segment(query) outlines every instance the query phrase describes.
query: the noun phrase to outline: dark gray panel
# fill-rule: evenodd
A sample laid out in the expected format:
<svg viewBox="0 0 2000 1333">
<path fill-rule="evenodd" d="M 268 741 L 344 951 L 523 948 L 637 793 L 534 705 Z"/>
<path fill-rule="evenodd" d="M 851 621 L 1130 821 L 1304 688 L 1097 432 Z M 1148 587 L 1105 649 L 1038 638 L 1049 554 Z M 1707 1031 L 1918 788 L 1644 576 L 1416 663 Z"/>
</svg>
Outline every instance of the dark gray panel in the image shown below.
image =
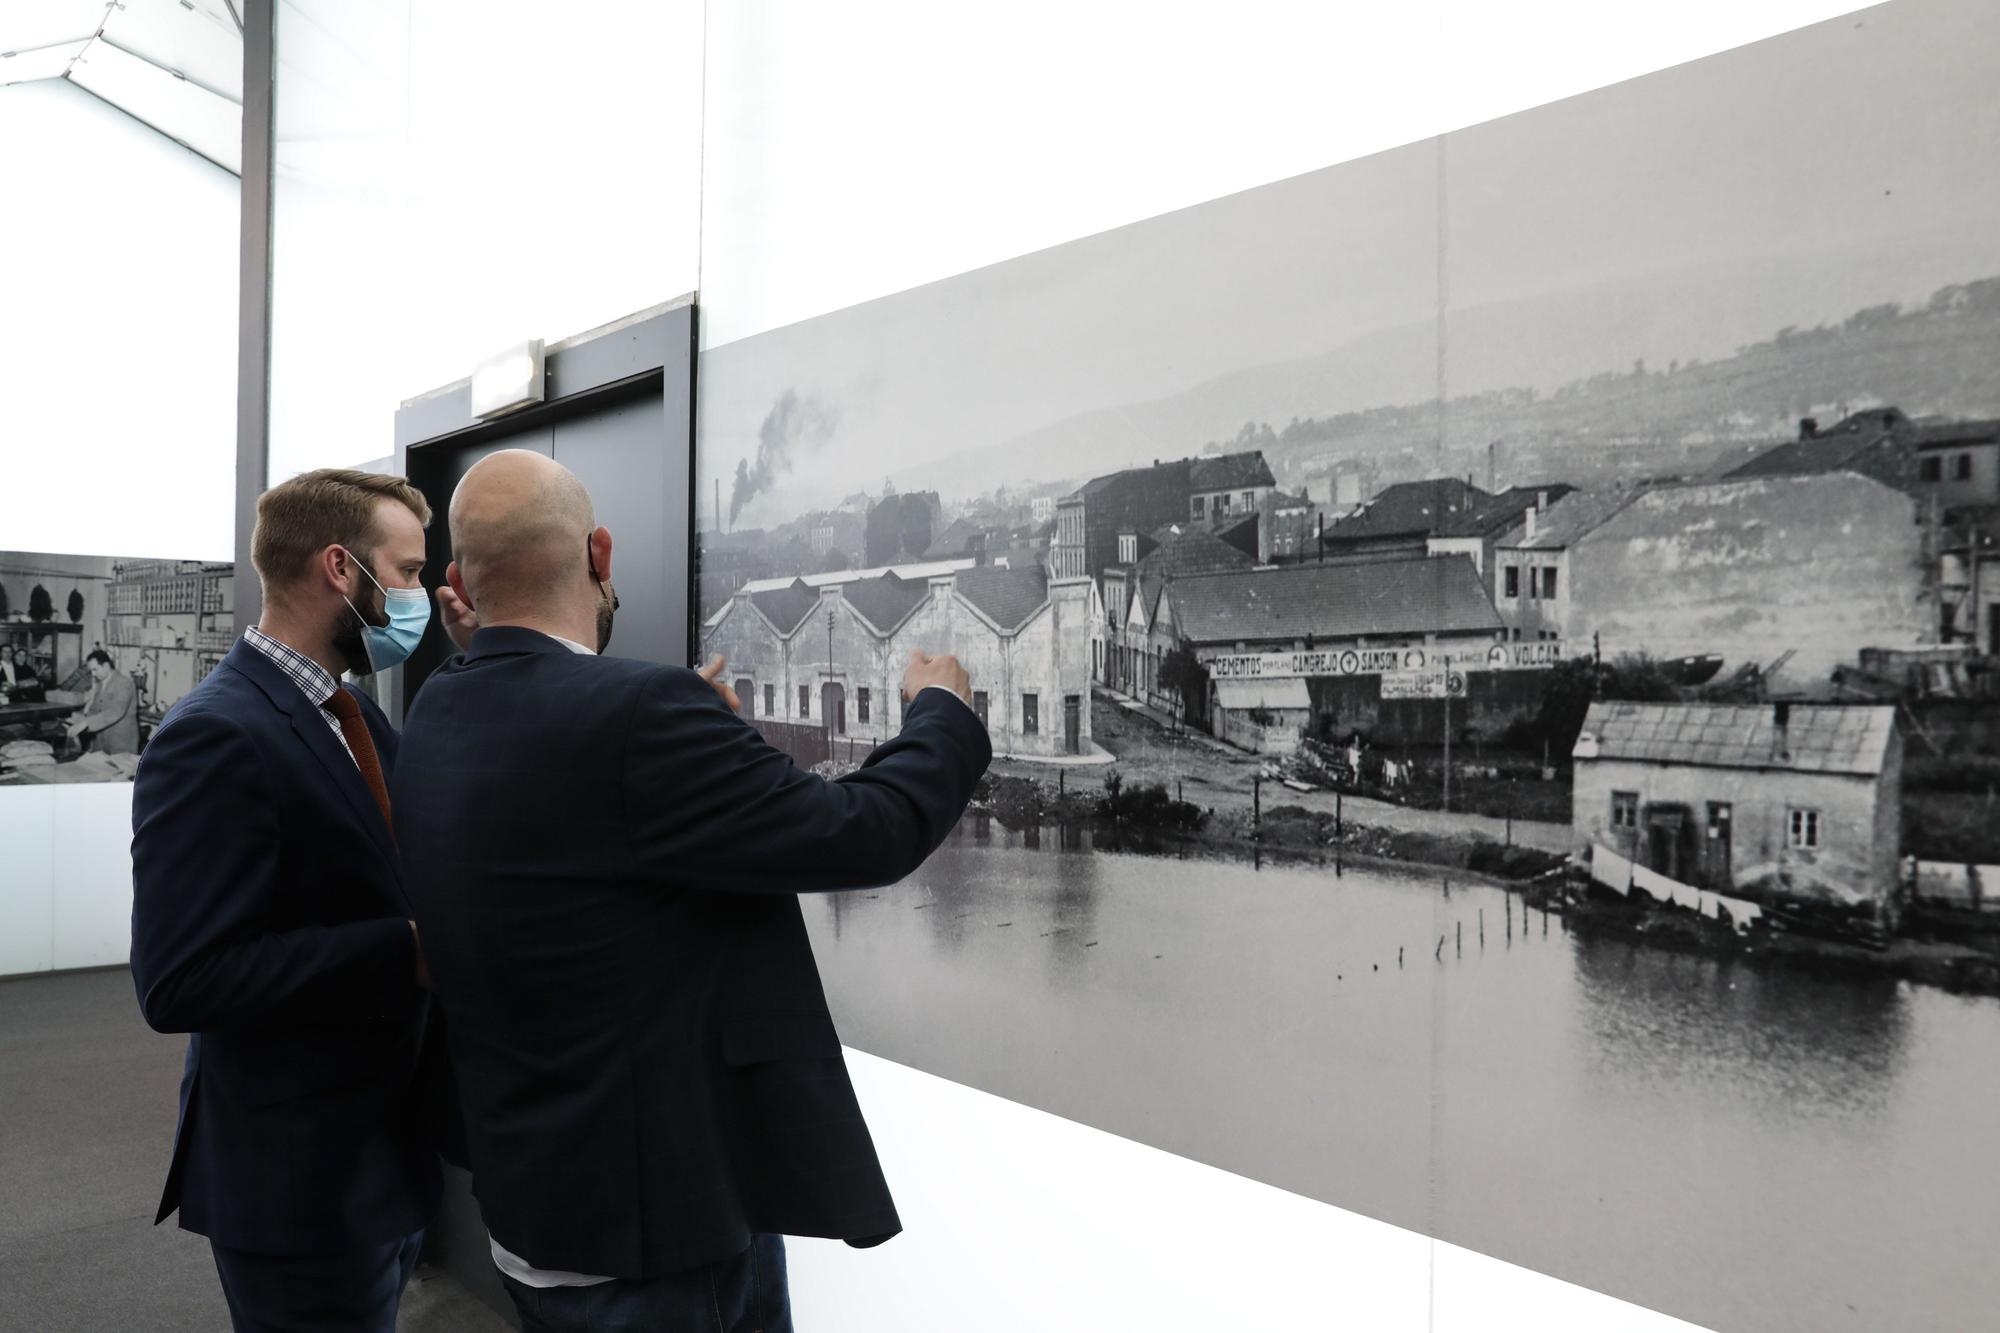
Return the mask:
<svg viewBox="0 0 2000 1333">
<path fill-rule="evenodd" d="M 513 447 L 550 455 L 554 428 L 544 424 L 528 423 L 523 430 L 474 445 L 411 451 L 406 455 L 407 476 L 433 507 L 433 519 L 426 535 L 426 565 L 423 582 L 432 590 L 446 585 L 446 571 L 450 561 L 449 500 L 459 481 L 476 462 L 495 452 Z M 454 651 L 435 614 L 422 642 L 400 673 L 400 708 L 405 711 L 428 674 Z"/>
<path fill-rule="evenodd" d="M 612 650 L 618 655 L 678 664 L 686 661 L 687 568 L 684 548 L 671 547 L 673 525 L 662 520 L 670 512 L 668 475 L 674 466 L 684 466 L 683 456 L 667 438 L 661 400 L 647 397 L 559 424 L 554 433 L 554 458 L 575 473 L 591 493 L 599 523 L 609 529 L 614 541 L 612 575 L 621 603 Z"/>
</svg>

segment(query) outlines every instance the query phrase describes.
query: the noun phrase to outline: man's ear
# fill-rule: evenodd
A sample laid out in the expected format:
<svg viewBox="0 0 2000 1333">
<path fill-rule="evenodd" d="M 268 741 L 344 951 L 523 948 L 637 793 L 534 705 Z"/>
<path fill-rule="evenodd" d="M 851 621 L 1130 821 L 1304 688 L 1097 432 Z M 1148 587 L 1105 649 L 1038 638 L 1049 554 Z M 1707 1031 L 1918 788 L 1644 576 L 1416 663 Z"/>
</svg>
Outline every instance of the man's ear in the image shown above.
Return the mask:
<svg viewBox="0 0 2000 1333">
<path fill-rule="evenodd" d="M 607 528 L 599 526 L 591 533 L 589 544 L 596 580 L 601 583 L 609 583 L 612 579 L 612 537 Z"/>
<path fill-rule="evenodd" d="M 320 568 L 330 587 L 345 594 L 344 584 L 349 568 L 355 562 L 344 546 L 330 545 L 322 550 L 319 557 Z"/>
<path fill-rule="evenodd" d="M 459 563 L 454 559 L 448 566 L 446 572 L 447 583 L 468 609 L 477 609 L 464 582 Z"/>
</svg>

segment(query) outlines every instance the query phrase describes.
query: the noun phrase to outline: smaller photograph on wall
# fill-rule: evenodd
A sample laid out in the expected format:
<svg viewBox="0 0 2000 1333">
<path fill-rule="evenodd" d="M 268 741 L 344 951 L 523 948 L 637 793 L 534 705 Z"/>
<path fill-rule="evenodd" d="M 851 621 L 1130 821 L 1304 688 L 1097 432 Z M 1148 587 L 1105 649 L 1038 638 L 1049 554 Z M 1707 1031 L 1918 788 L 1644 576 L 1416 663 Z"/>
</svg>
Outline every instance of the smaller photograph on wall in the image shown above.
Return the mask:
<svg viewBox="0 0 2000 1333">
<path fill-rule="evenodd" d="M 150 734 L 172 706 L 220 662 L 233 642 L 234 568 L 230 562 L 0 551 L 0 787 L 131 781 Z"/>
</svg>

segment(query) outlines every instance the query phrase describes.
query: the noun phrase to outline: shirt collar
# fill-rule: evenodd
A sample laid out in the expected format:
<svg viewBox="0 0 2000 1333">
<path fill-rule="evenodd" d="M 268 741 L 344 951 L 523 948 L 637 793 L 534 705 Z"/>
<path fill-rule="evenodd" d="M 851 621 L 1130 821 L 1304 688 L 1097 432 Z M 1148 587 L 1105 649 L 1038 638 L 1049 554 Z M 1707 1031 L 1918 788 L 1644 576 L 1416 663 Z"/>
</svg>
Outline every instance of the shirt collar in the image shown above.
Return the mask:
<svg viewBox="0 0 2000 1333">
<path fill-rule="evenodd" d="M 551 634 L 546 636 L 563 645 L 574 653 L 586 655 L 596 655 L 595 651 L 575 641 L 556 635 Z"/>
<path fill-rule="evenodd" d="M 312 659 L 252 626 L 245 631 L 244 639 L 252 647 L 267 657 L 289 677 L 314 706 L 322 707 L 340 687 L 337 679 Z"/>
</svg>

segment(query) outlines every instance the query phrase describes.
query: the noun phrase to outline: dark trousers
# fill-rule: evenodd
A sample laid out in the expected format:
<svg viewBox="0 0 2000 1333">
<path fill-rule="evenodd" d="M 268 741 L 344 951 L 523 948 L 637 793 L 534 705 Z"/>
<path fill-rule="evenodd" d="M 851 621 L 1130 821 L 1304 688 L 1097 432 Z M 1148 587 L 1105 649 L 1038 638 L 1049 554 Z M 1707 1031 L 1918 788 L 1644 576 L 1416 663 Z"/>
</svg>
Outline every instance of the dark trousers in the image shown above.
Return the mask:
<svg viewBox="0 0 2000 1333">
<path fill-rule="evenodd" d="M 402 1240 L 331 1255 L 289 1256 L 256 1254 L 211 1244 L 235 1333 L 394 1333 L 399 1302 L 421 1248 L 422 1230 Z"/>
<path fill-rule="evenodd" d="M 521 1316 L 523 1333 L 793 1333 L 783 1237 L 759 1234 L 748 1251 L 730 1260 L 650 1280 L 617 1280 L 584 1287 L 532 1288 L 502 1274 L 502 1280 Z"/>
</svg>

